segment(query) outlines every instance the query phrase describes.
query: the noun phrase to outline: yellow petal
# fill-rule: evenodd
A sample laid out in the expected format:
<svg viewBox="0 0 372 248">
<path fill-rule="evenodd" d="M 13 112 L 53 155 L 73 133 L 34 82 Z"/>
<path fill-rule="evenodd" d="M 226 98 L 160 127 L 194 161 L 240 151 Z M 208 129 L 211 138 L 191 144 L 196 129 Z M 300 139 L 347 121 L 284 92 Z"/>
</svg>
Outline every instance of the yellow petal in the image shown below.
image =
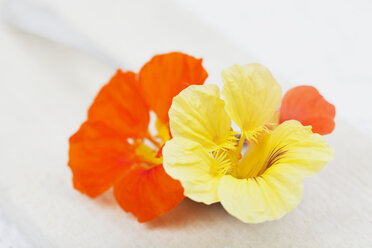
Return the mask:
<svg viewBox="0 0 372 248">
<path fill-rule="evenodd" d="M 228 175 L 222 177 L 219 184 L 218 191 L 218 196 L 224 208 L 232 215 L 244 222 L 249 223 L 256 223 L 278 219 L 296 207 L 301 200 L 302 196 L 303 183 L 297 176 L 295 170 L 290 166 L 284 166 L 279 170 L 274 168 L 266 174 L 256 178 L 242 179 L 238 179 Z"/>
<path fill-rule="evenodd" d="M 173 137 L 182 137 L 187 138 L 199 143 L 210 151 L 216 149 L 216 147 L 227 146 L 233 137 L 231 129 L 231 121 L 224 109 L 224 101 L 220 99 L 219 90 L 216 85 L 204 85 L 200 86 L 192 85 L 181 92 L 178 96 L 174 97 L 172 105 L 169 112 L 170 122 L 170 129 Z"/>
<path fill-rule="evenodd" d="M 305 176 L 311 176 L 319 172 L 333 157 L 334 150 L 330 148 L 323 136 L 312 132 L 311 126 L 304 126 L 299 122 L 294 120 L 290 120 L 279 125 L 273 132 L 268 141 L 268 147 L 284 147 L 283 149 L 287 151 L 281 158 L 277 160 L 276 164 L 270 166 L 280 166 L 281 163 L 287 163 L 291 165 L 301 172 Z"/>
<path fill-rule="evenodd" d="M 219 201 L 217 195 L 217 189 L 220 176 L 217 174 L 217 163 L 213 157 L 198 143 L 182 138 L 174 138 L 166 143 L 163 149 L 163 164 L 164 168 L 169 175 L 175 179 L 179 180 L 184 188 L 184 195 L 195 201 L 210 204 Z"/>
<path fill-rule="evenodd" d="M 238 171 L 236 177 L 229 176 L 223 176 L 220 181 L 218 191 L 218 196 L 225 209 L 231 214 L 244 222 L 256 223 L 279 218 L 290 211 L 300 202 L 302 194 L 303 180 L 304 176 L 310 176 L 321 170 L 328 161 L 332 158 L 333 152 L 328 146 L 324 139 L 321 135 L 312 133 L 310 127 L 304 127 L 297 121 L 287 121 L 278 126 L 272 133 L 267 133 L 259 138 L 257 144 L 250 144 L 250 147 L 239 164 Z"/>
<path fill-rule="evenodd" d="M 283 164 L 287 164 L 291 166 L 299 172 L 299 176 L 304 177 L 313 175 L 321 170 L 333 157 L 333 150 L 329 148 L 323 136 L 313 133 L 310 126 L 302 126 L 300 122 L 293 120 L 280 124 L 272 133 L 261 136 L 257 144 L 252 144 L 240 162 L 238 172 L 239 178 L 248 178 L 258 176 L 264 173 L 267 168 L 276 167 L 280 168 Z"/>
<path fill-rule="evenodd" d="M 255 139 L 255 136 L 261 131 L 265 129 L 265 125 L 271 120 L 276 111 L 279 107 L 282 93 L 280 85 L 276 81 L 268 69 L 259 64 L 247 64 L 249 65 L 242 66 L 236 65 L 227 69 L 222 72 L 222 77 L 224 84 L 222 92 L 226 100 L 226 110 L 230 117 L 241 129 L 247 137 L 249 139 Z"/>
</svg>

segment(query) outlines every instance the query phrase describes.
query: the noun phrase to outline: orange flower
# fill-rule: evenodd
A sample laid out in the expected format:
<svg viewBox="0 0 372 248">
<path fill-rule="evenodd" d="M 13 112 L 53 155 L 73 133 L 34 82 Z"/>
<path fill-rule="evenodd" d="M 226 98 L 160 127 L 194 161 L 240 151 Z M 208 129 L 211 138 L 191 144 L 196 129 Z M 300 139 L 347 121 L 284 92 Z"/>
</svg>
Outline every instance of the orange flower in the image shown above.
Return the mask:
<svg viewBox="0 0 372 248">
<path fill-rule="evenodd" d="M 334 118 L 335 116 L 335 108 L 332 104 L 325 100 L 315 88 L 311 86 L 299 86 L 293 88 L 286 93 L 282 101 L 280 112 L 280 123 L 289 120 L 296 120 L 300 121 L 304 125 L 311 125 L 313 133 L 318 133 L 322 135 L 329 134 L 334 130 L 335 126 Z"/>
<path fill-rule="evenodd" d="M 202 60 L 177 52 L 155 56 L 143 66 L 139 73 L 117 71 L 108 84 L 101 89 L 89 110 L 87 119 L 70 139 L 69 162 L 68 164 L 73 174 L 73 182 L 75 189 L 91 197 L 95 197 L 105 192 L 113 186 L 115 199 L 125 211 L 133 213 L 137 218 L 139 222 L 149 221 L 172 209 L 184 199 L 183 189 L 180 183 L 167 175 L 162 166 L 162 146 L 170 137 L 168 118 L 168 113 L 173 97 L 185 88 L 192 84 L 203 84 L 207 77 L 207 73 L 202 66 Z M 150 116 L 151 109 L 157 116 L 156 125 L 157 135 L 152 135 L 149 130 Z"/>
</svg>

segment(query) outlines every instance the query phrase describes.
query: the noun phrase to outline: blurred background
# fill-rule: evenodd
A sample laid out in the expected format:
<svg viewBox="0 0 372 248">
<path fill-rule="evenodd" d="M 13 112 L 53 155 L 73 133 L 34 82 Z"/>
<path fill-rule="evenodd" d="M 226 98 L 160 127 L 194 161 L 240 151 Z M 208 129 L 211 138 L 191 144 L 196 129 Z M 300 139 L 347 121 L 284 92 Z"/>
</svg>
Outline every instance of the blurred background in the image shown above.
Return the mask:
<svg viewBox="0 0 372 248">
<path fill-rule="evenodd" d="M 207 83 L 221 84 L 220 71 L 230 65 L 258 62 L 268 67 L 284 89 L 301 84 L 315 85 L 325 98 L 336 105 L 337 115 L 335 138 L 329 138 L 339 155 L 333 164 L 338 166 L 312 182 L 315 191 L 308 190 L 302 208 L 279 224 L 256 226 L 262 233 L 272 233 L 272 236 L 259 236 L 250 226 L 246 234 L 257 247 L 275 243 L 273 247 L 336 247 L 366 247 L 371 244 L 372 226 L 371 203 L 370 160 L 372 129 L 372 69 L 372 2 L 368 0 L 341 1 L 325 0 L 300 1 L 290 0 L 279 1 L 269 0 L 257 1 L 233 0 L 227 1 L 201 0 L 140 0 L 136 1 L 122 0 L 0 0 L 0 216 L 0 247 L 100 247 L 105 236 L 106 247 L 118 247 L 122 244 L 143 237 L 142 227 L 130 219 L 133 224 L 124 236 L 122 232 L 124 223 L 117 220 L 122 211 L 87 200 L 72 190 L 67 162 L 68 138 L 86 117 L 86 111 L 100 87 L 109 80 L 117 68 L 136 71 L 155 54 L 173 51 L 181 51 L 204 59 L 203 63 L 209 74 Z M 327 202 L 319 216 L 304 216 L 304 211 L 311 214 L 311 203 L 321 190 L 325 194 L 317 200 Z M 161 237 L 177 246 L 169 237 L 174 231 L 156 229 L 149 234 L 153 239 Z M 204 212 L 204 208 L 185 204 L 177 211 Z M 295 245 L 288 239 L 278 240 L 278 236 L 296 232 Z M 197 231 L 190 227 L 179 234 L 189 231 L 196 235 Z M 226 232 L 234 238 L 237 228 Z M 318 230 L 311 229 L 313 222 L 319 223 Z M 201 244 L 208 239 L 208 231 L 205 238 L 199 237 Z M 196 226 L 208 230 L 202 221 Z"/>
<path fill-rule="evenodd" d="M 279 1 L 249 1 L 233 0 L 228 2 L 224 1 L 200 1 L 194 0 L 188 1 L 174 0 L 216 30 L 226 35 L 230 40 L 249 53 L 254 54 L 260 62 L 266 65 L 277 74 L 281 75 L 292 84 L 308 84 L 316 86 L 330 101 L 336 104 L 338 114 L 371 137 L 372 133 L 372 125 L 368 125 L 372 120 L 372 101 L 369 95 L 372 89 L 372 73 L 371 69 L 372 61 L 372 2 L 367 0 L 345 1 L 322 0 L 302 1 L 289 0 Z"/>
</svg>

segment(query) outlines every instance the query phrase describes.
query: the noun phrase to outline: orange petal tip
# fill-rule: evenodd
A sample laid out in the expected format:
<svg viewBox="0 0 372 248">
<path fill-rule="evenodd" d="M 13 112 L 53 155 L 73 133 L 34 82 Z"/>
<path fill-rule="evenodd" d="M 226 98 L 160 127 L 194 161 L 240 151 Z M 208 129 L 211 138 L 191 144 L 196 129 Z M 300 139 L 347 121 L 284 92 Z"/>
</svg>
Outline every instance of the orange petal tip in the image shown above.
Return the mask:
<svg viewBox="0 0 372 248">
<path fill-rule="evenodd" d="M 299 86 L 293 88 L 288 91 L 283 98 L 281 107 L 280 112 L 280 123 L 281 123 L 287 120 L 296 120 L 300 121 L 304 125 L 311 125 L 314 133 L 318 133 L 322 135 L 329 134 L 334 130 L 335 126 L 334 118 L 336 113 L 335 106 L 324 99 L 324 98 L 315 87 L 309 86 Z"/>
<path fill-rule="evenodd" d="M 184 199 L 183 188 L 179 181 L 172 179 L 165 171 L 161 164 L 150 169 L 146 169 L 139 167 L 133 169 L 127 174 L 117 183 L 114 186 L 114 194 L 117 201 L 123 210 L 133 213 L 137 218 L 138 222 L 148 222 L 171 210 Z"/>
</svg>

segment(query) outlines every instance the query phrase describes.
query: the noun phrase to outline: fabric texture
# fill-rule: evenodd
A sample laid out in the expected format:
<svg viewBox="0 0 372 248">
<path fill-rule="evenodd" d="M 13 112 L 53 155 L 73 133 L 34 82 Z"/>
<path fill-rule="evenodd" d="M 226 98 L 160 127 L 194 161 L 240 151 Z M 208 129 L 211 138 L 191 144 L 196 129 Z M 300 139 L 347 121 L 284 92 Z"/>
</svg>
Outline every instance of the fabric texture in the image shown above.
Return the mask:
<svg viewBox="0 0 372 248">
<path fill-rule="evenodd" d="M 22 237 L 12 243 L 13 247 L 84 247 L 214 247 L 322 247 L 369 247 L 372 238 L 371 217 L 372 173 L 370 155 L 372 142 L 340 118 L 336 118 L 337 128 L 327 139 L 331 147 L 335 149 L 335 157 L 320 174 L 305 180 L 303 199 L 295 210 L 278 221 L 255 225 L 244 224 L 227 214 L 219 204 L 206 205 L 185 200 L 172 211 L 150 223 L 140 225 L 131 214 L 125 213 L 116 203 L 111 191 L 93 200 L 74 190 L 71 185 L 71 173 L 67 165 L 68 138 L 84 120 L 87 109 L 98 91 L 116 70 L 82 52 L 13 30 L 0 22 L 1 77 L 0 88 L 0 112 L 2 117 L 0 127 L 0 218 L 6 217 L 7 232 L 0 232 L 0 247 L 13 226 Z M 131 67 L 122 69 L 137 69 L 156 53 L 178 50 L 206 59 L 202 62 L 209 74 L 207 83 L 219 83 L 221 69 L 236 63 L 257 61 L 257 57 L 247 53 L 230 42 L 228 38 L 207 27 L 188 12 L 167 0 L 155 1 L 146 0 L 136 1 L 74 1 L 40 0 L 57 12 L 77 30 Z M 275 78 L 282 85 L 290 79 L 291 75 Z"/>
</svg>

